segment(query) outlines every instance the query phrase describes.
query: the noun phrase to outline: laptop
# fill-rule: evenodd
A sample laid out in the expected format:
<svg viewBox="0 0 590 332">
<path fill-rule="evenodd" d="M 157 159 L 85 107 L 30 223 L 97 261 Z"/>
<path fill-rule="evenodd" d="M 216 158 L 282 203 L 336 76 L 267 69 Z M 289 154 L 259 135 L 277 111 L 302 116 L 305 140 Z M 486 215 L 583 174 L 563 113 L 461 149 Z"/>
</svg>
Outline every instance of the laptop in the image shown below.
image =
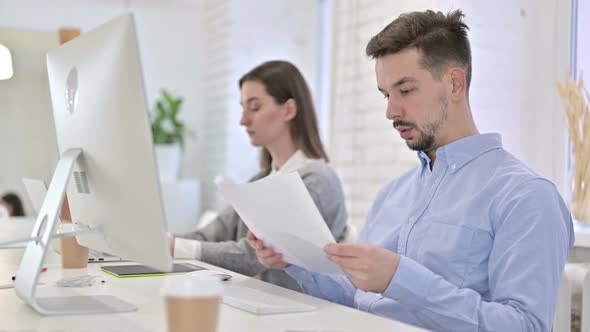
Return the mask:
<svg viewBox="0 0 590 332">
<path fill-rule="evenodd" d="M 38 214 L 41 208 L 47 192 L 47 187 L 44 181 L 39 180 L 35 179 L 23 178 L 22 180 L 28 196 L 33 207 L 36 214 Z M 88 262 L 91 263 L 113 262 L 124 261 L 128 261 L 120 257 L 111 255 L 107 253 L 101 252 L 95 250 L 89 249 L 89 253 Z M 53 245 L 53 249 L 59 252 L 60 251 L 59 246 Z M 60 222 L 61 225 L 61 219 Z"/>
</svg>

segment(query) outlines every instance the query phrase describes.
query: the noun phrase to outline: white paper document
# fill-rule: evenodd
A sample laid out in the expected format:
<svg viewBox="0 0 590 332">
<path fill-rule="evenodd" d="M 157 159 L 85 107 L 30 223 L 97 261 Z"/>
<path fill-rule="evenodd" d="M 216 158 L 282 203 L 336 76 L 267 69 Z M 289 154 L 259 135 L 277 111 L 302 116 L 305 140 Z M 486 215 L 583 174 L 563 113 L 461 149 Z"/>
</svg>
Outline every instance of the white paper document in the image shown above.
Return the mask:
<svg viewBox="0 0 590 332">
<path fill-rule="evenodd" d="M 298 173 L 294 172 L 287 174 L 276 173 L 254 182 L 244 184 L 218 183 L 218 187 L 227 201 L 231 204 L 250 230 L 255 235 L 277 251 L 283 254 L 283 259 L 287 262 L 316 272 L 330 274 L 343 274 L 339 266 L 329 260 L 322 249 L 327 243 L 336 243 L 332 235 L 305 186 Z"/>
</svg>

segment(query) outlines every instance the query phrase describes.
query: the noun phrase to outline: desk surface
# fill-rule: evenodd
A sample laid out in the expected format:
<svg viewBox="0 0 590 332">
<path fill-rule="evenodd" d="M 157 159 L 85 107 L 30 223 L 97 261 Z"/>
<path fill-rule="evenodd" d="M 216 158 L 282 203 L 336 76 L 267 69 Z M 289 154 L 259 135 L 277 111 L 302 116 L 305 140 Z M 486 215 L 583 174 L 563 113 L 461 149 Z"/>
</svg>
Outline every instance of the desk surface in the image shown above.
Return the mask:
<svg viewBox="0 0 590 332">
<path fill-rule="evenodd" d="M 100 271 L 101 264 L 88 264 L 88 269 L 64 270 L 57 264 L 48 264 L 48 272 L 42 273 L 40 281 L 45 284 L 38 287 L 39 296 L 95 295 L 100 294 L 117 296 L 138 306 L 138 311 L 131 313 L 120 313 L 108 315 L 89 315 L 53 317 L 40 315 L 18 298 L 13 289 L 0 289 L 0 331 L 128 331 L 166 331 L 166 324 L 164 302 L 159 293 L 164 277 L 151 277 L 120 279 L 108 275 Z M 247 286 L 307 303 L 316 306 L 318 310 L 308 313 L 287 314 L 264 316 L 259 316 L 222 304 L 218 331 L 255 331 L 259 332 L 270 331 L 276 332 L 293 330 L 304 331 L 346 331 L 351 332 L 360 331 L 423 331 L 418 328 L 315 298 L 230 272 L 233 276 L 231 283 Z M 60 288 L 53 285 L 56 280 L 66 276 L 74 276 L 84 274 L 102 274 L 107 282 L 86 288 Z M 0 284 L 9 283 L 11 275 L 15 273 L 17 267 L 12 259 L 0 260 Z M 216 268 L 200 262 L 192 262 L 199 265 Z M 7 252 L 15 250 L 0 251 L 0 256 Z"/>
</svg>

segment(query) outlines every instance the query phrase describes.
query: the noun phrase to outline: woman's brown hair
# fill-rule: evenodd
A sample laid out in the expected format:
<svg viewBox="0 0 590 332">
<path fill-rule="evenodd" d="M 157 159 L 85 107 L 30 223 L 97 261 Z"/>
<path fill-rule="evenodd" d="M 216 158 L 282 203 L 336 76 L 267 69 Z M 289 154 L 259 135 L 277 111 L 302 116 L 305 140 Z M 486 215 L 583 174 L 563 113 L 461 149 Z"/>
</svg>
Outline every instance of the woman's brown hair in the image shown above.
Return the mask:
<svg viewBox="0 0 590 332">
<path fill-rule="evenodd" d="M 256 81 L 263 84 L 267 93 L 279 104 L 283 104 L 290 99 L 294 100 L 297 107 L 297 112 L 294 118 L 290 122 L 290 132 L 296 146 L 300 150 L 304 153 L 306 157 L 313 159 L 322 159 L 329 161 L 320 138 L 313 101 L 309 88 L 301 72 L 291 63 L 284 61 L 268 61 L 259 65 L 241 77 L 239 81 L 240 89 L 244 83 L 248 81 Z M 266 172 L 271 172 L 272 157 L 267 149 L 263 147 L 261 155 L 261 166 Z"/>
</svg>

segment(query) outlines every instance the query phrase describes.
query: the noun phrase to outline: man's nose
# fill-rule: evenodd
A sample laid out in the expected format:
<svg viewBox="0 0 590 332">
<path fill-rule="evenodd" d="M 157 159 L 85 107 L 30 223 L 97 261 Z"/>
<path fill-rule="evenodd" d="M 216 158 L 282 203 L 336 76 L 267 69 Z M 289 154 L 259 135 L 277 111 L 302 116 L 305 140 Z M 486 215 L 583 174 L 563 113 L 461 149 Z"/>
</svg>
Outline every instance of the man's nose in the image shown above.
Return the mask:
<svg viewBox="0 0 590 332">
<path fill-rule="evenodd" d="M 393 121 L 394 120 L 402 117 L 403 110 L 401 105 L 400 104 L 395 98 L 390 97 L 388 99 L 386 111 L 386 118 Z"/>
</svg>

